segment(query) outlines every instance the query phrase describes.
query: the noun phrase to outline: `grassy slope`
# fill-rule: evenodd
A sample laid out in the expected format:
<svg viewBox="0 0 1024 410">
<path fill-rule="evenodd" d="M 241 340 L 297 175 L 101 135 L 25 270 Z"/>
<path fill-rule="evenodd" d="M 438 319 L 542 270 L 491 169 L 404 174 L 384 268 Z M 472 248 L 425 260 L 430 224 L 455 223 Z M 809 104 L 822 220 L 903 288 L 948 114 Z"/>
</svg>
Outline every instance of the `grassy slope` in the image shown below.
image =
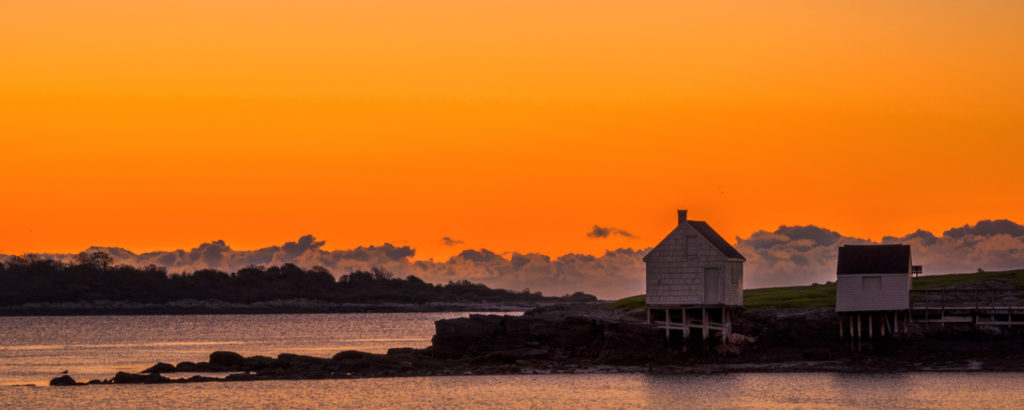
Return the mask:
<svg viewBox="0 0 1024 410">
<path fill-rule="evenodd" d="M 764 308 L 768 307 L 801 309 L 815 307 L 832 307 L 835 303 L 835 283 L 821 285 L 795 286 L 744 290 L 744 307 L 748 309 Z M 925 276 L 913 279 L 913 289 L 926 289 L 963 283 L 978 282 L 993 279 L 1007 280 L 1015 284 L 1017 288 L 1024 289 L 1024 270 Z M 625 310 L 644 308 L 645 304 L 645 295 L 637 295 L 613 302 L 614 307 Z"/>
</svg>

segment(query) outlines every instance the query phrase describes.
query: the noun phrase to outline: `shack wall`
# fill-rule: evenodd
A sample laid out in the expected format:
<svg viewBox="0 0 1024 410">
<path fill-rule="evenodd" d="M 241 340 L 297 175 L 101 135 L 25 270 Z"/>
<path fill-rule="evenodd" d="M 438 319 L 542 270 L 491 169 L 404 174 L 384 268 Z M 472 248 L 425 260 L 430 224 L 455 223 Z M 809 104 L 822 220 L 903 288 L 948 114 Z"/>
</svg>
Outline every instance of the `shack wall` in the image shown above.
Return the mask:
<svg viewBox="0 0 1024 410">
<path fill-rule="evenodd" d="M 837 276 L 836 301 L 836 312 L 903 310 L 909 309 L 909 294 L 911 279 L 910 273 L 896 273 L 892 274 L 843 274 Z"/>
<path fill-rule="evenodd" d="M 680 224 L 647 256 L 646 271 L 647 305 L 700 305 L 711 299 L 721 304 L 736 306 L 742 305 L 742 262 L 729 260 L 709 241 L 687 224 Z M 705 268 L 717 269 L 717 275 L 711 275 L 712 280 L 718 281 L 718 287 L 710 286 L 711 290 L 717 288 L 718 295 L 705 295 Z M 694 244 L 687 243 L 694 240 Z"/>
</svg>

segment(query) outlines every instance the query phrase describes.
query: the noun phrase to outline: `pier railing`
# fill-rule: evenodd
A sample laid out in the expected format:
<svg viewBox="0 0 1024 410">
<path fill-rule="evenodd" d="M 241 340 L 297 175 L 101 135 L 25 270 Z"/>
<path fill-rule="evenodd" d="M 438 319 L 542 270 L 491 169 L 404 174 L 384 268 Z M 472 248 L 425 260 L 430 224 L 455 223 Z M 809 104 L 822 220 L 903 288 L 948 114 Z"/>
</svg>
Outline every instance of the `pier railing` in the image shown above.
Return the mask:
<svg viewBox="0 0 1024 410">
<path fill-rule="evenodd" d="M 1024 292 L 1013 289 L 927 289 L 923 290 L 910 290 L 910 309 L 973 309 L 977 310 L 1019 308 L 1024 308 Z"/>
</svg>

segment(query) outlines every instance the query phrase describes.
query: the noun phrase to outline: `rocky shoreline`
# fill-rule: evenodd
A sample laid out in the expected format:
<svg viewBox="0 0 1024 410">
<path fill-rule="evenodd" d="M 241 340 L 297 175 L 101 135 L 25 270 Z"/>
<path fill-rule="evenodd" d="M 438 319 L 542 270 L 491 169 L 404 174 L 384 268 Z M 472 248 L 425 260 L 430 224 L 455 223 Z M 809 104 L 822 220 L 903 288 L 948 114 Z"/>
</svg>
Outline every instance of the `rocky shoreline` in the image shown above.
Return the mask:
<svg viewBox="0 0 1024 410">
<path fill-rule="evenodd" d="M 81 383 L 66 375 L 53 380 L 50 385 L 160 383 L 228 381 L 507 374 L 596 373 L 704 374 L 730 372 L 855 372 L 958 371 L 1024 371 L 1024 334 L 1014 329 L 926 328 L 912 327 L 910 332 L 877 342 L 864 351 L 854 352 L 838 336 L 836 314 L 830 309 L 794 311 L 757 310 L 744 312 L 734 323 L 735 333 L 726 343 L 717 338 L 705 343 L 696 338 L 688 341 L 666 339 L 664 330 L 649 326 L 641 320 L 603 305 L 558 305 L 529 310 L 522 316 L 481 315 L 437 321 L 432 345 L 426 349 L 394 348 L 383 355 L 343 350 L 329 359 L 291 354 L 246 357 L 232 352 L 212 352 L 206 362 L 159 363 L 140 373 L 119 373 L 109 379 Z M 223 377 L 213 377 L 202 373 L 229 373 Z"/>
</svg>

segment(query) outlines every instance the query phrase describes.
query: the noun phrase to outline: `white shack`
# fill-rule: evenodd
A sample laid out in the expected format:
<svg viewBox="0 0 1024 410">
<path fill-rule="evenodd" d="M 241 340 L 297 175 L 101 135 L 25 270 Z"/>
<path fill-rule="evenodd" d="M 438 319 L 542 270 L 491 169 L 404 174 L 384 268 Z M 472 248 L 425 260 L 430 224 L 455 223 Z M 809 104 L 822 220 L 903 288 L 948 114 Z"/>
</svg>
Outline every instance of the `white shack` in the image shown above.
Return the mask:
<svg viewBox="0 0 1024 410">
<path fill-rule="evenodd" d="M 839 248 L 838 253 L 835 309 L 840 318 L 840 336 L 847 335 L 852 339 L 859 340 L 865 336 L 872 338 L 877 334 L 882 337 L 900 330 L 900 315 L 906 322 L 909 306 L 913 266 L 910 245 L 846 245 Z M 907 331 L 905 322 L 902 331 Z"/>
<path fill-rule="evenodd" d="M 688 338 L 690 329 L 700 329 L 705 340 L 711 331 L 720 331 L 725 339 L 731 332 L 731 312 L 743 305 L 743 265 L 746 259 L 704 221 L 687 220 L 687 210 L 679 210 L 677 227 L 643 258 L 646 265 L 646 297 L 649 323 L 657 324 L 666 328 L 666 336 L 671 337 L 673 331 L 680 331 L 684 339 Z"/>
</svg>

